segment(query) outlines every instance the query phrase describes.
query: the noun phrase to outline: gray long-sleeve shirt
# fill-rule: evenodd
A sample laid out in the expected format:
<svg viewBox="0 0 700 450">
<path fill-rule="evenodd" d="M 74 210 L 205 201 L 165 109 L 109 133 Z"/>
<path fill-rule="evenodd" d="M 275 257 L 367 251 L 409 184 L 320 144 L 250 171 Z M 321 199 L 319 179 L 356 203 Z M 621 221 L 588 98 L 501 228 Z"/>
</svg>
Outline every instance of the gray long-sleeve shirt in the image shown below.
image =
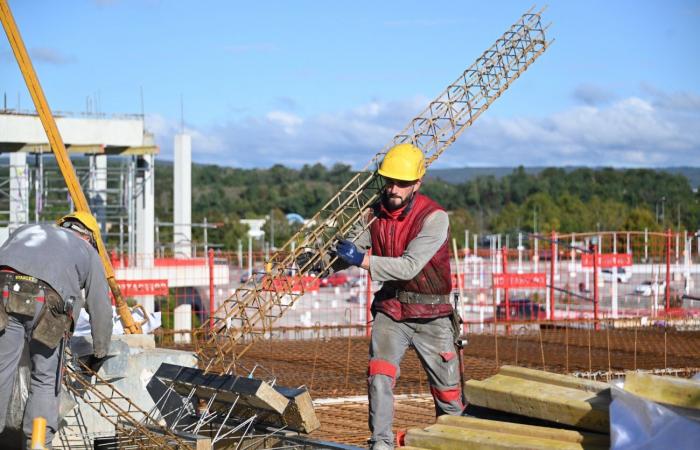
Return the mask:
<svg viewBox="0 0 700 450">
<path fill-rule="evenodd" d="M 89 243 L 77 236 L 75 232 L 52 225 L 25 225 L 17 229 L 0 248 L 0 266 L 8 266 L 21 273 L 33 276 L 49 284 L 64 300 L 70 298 L 75 299 L 73 316 L 76 321 L 83 304 L 90 315 L 91 329 L 95 356 L 101 357 L 107 353 L 112 332 L 112 310 L 108 295 L 109 289 L 99 254 Z M 84 288 L 85 298 L 80 293 Z"/>
<path fill-rule="evenodd" d="M 438 210 L 429 215 L 424 221 L 422 228 L 416 236 L 407 246 L 403 254 L 399 257 L 370 256 L 370 271 L 372 279 L 381 282 L 396 280 L 411 280 L 416 276 L 437 252 L 448 237 L 449 219 L 446 211 Z M 371 247 L 371 239 L 369 229 L 359 234 L 355 242 L 356 246 L 364 251 Z"/>
</svg>

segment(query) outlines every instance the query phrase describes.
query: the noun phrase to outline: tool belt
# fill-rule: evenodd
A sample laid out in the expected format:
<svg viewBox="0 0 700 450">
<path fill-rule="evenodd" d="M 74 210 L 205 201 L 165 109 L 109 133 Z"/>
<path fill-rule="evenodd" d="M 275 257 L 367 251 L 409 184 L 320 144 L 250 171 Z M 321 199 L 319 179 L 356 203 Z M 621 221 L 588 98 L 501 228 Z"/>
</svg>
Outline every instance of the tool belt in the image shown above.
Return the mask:
<svg viewBox="0 0 700 450">
<path fill-rule="evenodd" d="M 450 304 L 450 294 L 427 294 L 405 291 L 396 291 L 396 297 L 400 302 L 410 304 Z"/>
<path fill-rule="evenodd" d="M 44 302 L 41 310 L 35 319 L 31 337 L 50 348 L 55 348 L 64 336 L 66 332 L 70 331 L 72 324 L 72 302 L 64 302 L 59 294 L 45 282 L 34 277 L 6 270 L 0 270 L 0 285 L 2 292 L 3 308 L 0 308 L 0 330 L 4 329 L 8 322 L 8 314 L 29 318 L 34 317 L 36 309 L 35 301 Z"/>
</svg>

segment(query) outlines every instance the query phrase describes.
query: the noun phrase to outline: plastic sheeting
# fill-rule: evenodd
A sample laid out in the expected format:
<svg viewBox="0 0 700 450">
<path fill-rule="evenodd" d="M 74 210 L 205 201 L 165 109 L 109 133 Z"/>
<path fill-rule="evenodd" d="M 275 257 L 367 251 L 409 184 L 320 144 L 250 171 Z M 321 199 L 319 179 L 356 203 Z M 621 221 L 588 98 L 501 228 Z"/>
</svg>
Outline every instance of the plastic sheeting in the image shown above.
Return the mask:
<svg viewBox="0 0 700 450">
<path fill-rule="evenodd" d="M 661 404 L 630 393 L 623 389 L 624 384 L 622 380 L 612 381 L 611 391 L 613 400 L 610 407 L 611 449 L 619 450 L 638 449 L 655 449 L 694 450 L 700 448 L 700 411 Z M 700 383 L 697 374 L 695 378 Z"/>
<path fill-rule="evenodd" d="M 81 311 L 75 327 L 73 335 L 76 336 L 91 336 L 91 329 L 89 319 L 89 315 L 84 308 Z M 161 326 L 161 313 L 159 312 L 148 314 L 148 320 L 142 327 L 143 333 L 146 334 L 150 333 Z M 114 307 L 112 307 L 113 311 L 112 321 L 113 323 L 113 335 L 121 335 L 125 334 L 121 321 Z M 133 320 L 136 322 L 141 322 L 144 320 L 143 313 L 139 310 L 132 311 Z"/>
</svg>

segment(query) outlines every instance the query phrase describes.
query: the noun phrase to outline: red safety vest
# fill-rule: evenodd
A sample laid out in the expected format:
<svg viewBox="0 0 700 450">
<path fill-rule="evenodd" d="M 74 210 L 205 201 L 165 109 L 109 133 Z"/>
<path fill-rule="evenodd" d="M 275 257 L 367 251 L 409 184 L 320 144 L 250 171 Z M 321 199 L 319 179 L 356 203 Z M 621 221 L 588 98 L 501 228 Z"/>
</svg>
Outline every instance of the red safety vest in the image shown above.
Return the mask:
<svg viewBox="0 0 700 450">
<path fill-rule="evenodd" d="M 426 294 L 450 294 L 452 289 L 450 264 L 448 246 L 449 236 L 436 253 L 412 280 L 399 280 L 386 282 L 374 298 L 373 309 L 387 314 L 395 320 L 442 317 L 450 315 L 453 309 L 451 304 L 420 304 L 400 302 L 391 292 L 404 291 Z M 380 202 L 374 211 L 377 218 L 370 227 L 372 243 L 372 255 L 390 257 L 401 257 L 407 246 L 421 231 L 425 219 L 433 212 L 444 209 L 438 204 L 424 195 L 416 193 L 413 200 L 397 218 L 392 217 Z"/>
</svg>

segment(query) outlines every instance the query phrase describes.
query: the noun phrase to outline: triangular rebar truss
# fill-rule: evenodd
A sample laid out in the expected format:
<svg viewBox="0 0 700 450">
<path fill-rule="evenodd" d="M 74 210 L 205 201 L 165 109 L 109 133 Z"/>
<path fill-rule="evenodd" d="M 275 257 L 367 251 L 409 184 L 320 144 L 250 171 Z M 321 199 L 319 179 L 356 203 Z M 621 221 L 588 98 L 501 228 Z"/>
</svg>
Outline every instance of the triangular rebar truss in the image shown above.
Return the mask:
<svg viewBox="0 0 700 450">
<path fill-rule="evenodd" d="M 409 142 L 421 148 L 426 156 L 426 166 L 432 164 L 548 47 L 552 41 L 546 41 L 545 32 L 549 25 L 543 26 L 541 20 L 542 10 L 533 14 L 532 9 L 526 13 L 434 100 L 402 131 L 316 213 L 307 226 L 298 231 L 268 262 L 266 274 L 262 280 L 251 279 L 227 298 L 215 313 L 214 327 L 203 326 L 198 332 L 206 337 L 205 344 L 196 350 L 202 366 L 226 373 L 235 370 L 236 358 L 241 356 L 256 339 L 269 335 L 273 324 L 304 294 L 304 283 L 295 282 L 295 277 L 308 275 L 320 266 L 326 270 L 334 261 L 332 248 L 338 237 L 345 236 L 352 227 L 368 227 L 365 212 L 378 198 L 382 185 L 376 170 L 386 152 L 395 144 Z M 311 249 L 312 255 L 300 268 L 296 263 L 299 256 Z"/>
</svg>

